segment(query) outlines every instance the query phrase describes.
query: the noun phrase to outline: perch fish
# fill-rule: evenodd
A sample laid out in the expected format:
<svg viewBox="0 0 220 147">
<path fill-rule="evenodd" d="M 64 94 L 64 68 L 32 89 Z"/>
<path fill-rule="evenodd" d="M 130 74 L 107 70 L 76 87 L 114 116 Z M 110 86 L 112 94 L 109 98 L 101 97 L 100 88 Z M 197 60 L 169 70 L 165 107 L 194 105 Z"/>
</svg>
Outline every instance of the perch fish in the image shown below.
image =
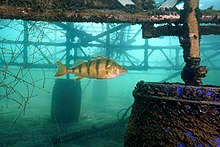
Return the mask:
<svg viewBox="0 0 220 147">
<path fill-rule="evenodd" d="M 62 64 L 61 62 L 57 61 L 57 64 L 58 70 L 55 76 L 56 77 L 71 73 L 79 77 L 75 79 L 78 80 L 79 80 L 85 77 L 89 78 L 104 79 L 110 78 L 114 78 L 127 72 L 128 70 L 120 65 L 114 61 L 106 57 L 102 56 L 99 56 L 97 57 L 87 61 L 82 61 L 72 68 L 69 68 Z"/>
</svg>

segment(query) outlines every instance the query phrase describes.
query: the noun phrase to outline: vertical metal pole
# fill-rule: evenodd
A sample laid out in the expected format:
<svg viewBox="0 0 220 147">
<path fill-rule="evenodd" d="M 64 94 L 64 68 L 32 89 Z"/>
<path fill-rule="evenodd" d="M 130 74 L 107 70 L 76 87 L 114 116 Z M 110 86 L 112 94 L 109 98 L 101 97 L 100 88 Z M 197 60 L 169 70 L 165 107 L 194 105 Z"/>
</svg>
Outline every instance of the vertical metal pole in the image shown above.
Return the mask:
<svg viewBox="0 0 220 147">
<path fill-rule="evenodd" d="M 71 46 L 71 35 L 70 37 L 71 33 L 71 30 L 68 30 L 67 28 L 66 33 L 66 66 L 69 67 L 70 67 L 70 63 L 71 59 L 70 54 L 70 50 L 72 49 Z M 69 79 L 70 78 L 68 73 L 67 75 L 66 73 L 66 78 Z M 71 23 L 67 23 L 67 25 L 71 25 Z"/>
<path fill-rule="evenodd" d="M 148 59 L 149 58 L 148 55 L 149 44 L 148 39 L 145 39 L 144 50 L 144 63 L 143 61 L 144 65 L 144 69 L 147 71 L 149 66 Z"/>
<path fill-rule="evenodd" d="M 203 84 L 201 78 L 204 77 L 207 72 L 207 71 L 206 67 L 202 66 L 200 66 L 200 43 L 199 24 L 199 20 L 198 22 L 199 13 L 198 15 L 199 10 L 198 6 L 199 4 L 199 0 L 185 0 L 184 6 L 183 25 L 183 40 L 181 44 L 183 48 L 183 54 L 184 60 L 186 63 L 184 68 L 181 74 L 181 77 L 185 83 L 185 84 L 190 85 L 199 85 Z"/>
<path fill-rule="evenodd" d="M 23 21 L 24 32 L 23 45 L 24 46 L 23 51 L 23 59 L 24 63 L 22 64 L 27 65 L 28 63 L 28 43 L 29 45 L 28 40 L 29 40 L 28 37 L 29 33 L 28 29 L 28 25 L 27 21 Z"/>
<path fill-rule="evenodd" d="M 110 35 L 109 32 L 106 36 L 106 56 L 109 57 L 110 57 L 110 53 L 111 55 L 110 50 Z M 107 25 L 107 31 L 111 30 L 110 29 L 110 27 L 108 23 Z"/>
</svg>

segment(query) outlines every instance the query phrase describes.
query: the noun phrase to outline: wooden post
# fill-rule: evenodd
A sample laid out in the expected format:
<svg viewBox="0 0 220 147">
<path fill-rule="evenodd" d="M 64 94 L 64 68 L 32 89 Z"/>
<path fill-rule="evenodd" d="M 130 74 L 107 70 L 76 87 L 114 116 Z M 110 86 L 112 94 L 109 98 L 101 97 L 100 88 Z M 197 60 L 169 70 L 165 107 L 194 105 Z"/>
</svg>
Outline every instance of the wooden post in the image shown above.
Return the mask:
<svg viewBox="0 0 220 147">
<path fill-rule="evenodd" d="M 200 66 L 200 43 L 199 24 L 199 13 L 198 15 L 199 10 L 198 8 L 199 0 L 185 0 L 184 8 L 183 23 L 183 28 L 182 39 L 180 39 L 181 46 L 183 47 L 183 54 L 184 60 L 186 63 L 184 68 L 181 74 L 181 76 L 186 85 L 200 85 L 203 83 L 202 82 L 201 78 L 204 77 L 207 72 L 207 71 L 206 67 L 202 66 Z"/>
</svg>

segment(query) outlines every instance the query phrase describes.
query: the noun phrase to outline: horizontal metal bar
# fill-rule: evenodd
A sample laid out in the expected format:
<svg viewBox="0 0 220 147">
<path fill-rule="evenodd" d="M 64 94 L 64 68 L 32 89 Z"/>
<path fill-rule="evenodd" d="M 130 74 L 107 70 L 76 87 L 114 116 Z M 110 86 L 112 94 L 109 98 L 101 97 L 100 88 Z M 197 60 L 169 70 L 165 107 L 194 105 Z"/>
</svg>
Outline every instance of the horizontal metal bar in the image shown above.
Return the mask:
<svg viewBox="0 0 220 147">
<path fill-rule="evenodd" d="M 74 10 L 50 9 L 43 9 L 40 11 L 36 11 L 34 8 L 6 6 L 2 5 L 0 7 L 0 18 L 3 19 L 15 19 L 32 20 L 36 21 L 59 22 L 94 22 L 98 23 L 99 22 L 104 23 L 102 22 L 109 23 L 129 23 L 133 24 L 154 23 L 174 23 L 181 22 L 180 17 L 180 11 L 176 12 L 166 12 L 166 11 L 159 14 L 152 14 L 149 12 L 142 12 L 144 11 L 131 13 L 120 10 L 97 9 L 86 9 L 78 11 Z M 201 11 L 201 17 L 200 22 L 203 23 L 219 23 L 220 21 L 220 11 L 212 10 L 208 11 Z M 211 11 L 212 13 L 209 12 Z"/>
<path fill-rule="evenodd" d="M 125 67 L 129 70 L 131 70 L 146 71 L 151 69 L 158 70 L 182 70 L 182 66 L 166 66 L 168 67 L 160 66 L 150 66 L 146 67 L 142 66 L 123 66 Z M 21 66 L 29 68 L 48 68 L 46 69 L 56 68 L 55 62 L 54 64 L 41 64 L 37 63 L 33 64 L 29 64 L 17 63 L 14 62 L 9 65 L 11 66 Z M 208 67 L 209 70 L 220 70 L 220 67 Z M 5 64 L 1 62 L 0 61 L 0 66 L 4 66 Z M 86 59 L 85 57 L 84 59 Z"/>
</svg>

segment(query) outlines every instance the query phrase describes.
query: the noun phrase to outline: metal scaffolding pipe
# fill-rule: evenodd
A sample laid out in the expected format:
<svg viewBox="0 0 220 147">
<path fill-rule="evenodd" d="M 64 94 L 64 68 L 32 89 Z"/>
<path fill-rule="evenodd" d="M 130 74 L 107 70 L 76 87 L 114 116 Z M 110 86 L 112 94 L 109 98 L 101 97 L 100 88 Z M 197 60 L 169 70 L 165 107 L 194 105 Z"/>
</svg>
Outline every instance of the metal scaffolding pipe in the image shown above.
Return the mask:
<svg viewBox="0 0 220 147">
<path fill-rule="evenodd" d="M 59 9 L 54 8 L 52 9 L 46 8 L 41 10 L 41 11 L 33 9 L 34 8 L 29 8 L 25 6 L 21 7 L 9 6 L 0 5 L 0 18 L 3 19 L 15 19 L 32 20 L 36 21 L 59 22 L 63 22 L 61 21 L 70 22 L 94 22 L 117 23 L 128 23 L 135 24 L 140 23 L 138 24 L 147 23 L 176 23 L 180 22 L 180 12 L 165 12 L 167 11 L 154 13 L 150 12 L 132 12 L 132 13 L 121 10 L 96 9 L 91 9 L 89 8 L 78 11 L 77 10 Z M 212 10 L 211 11 L 212 13 L 205 11 L 201 11 L 201 17 L 202 15 L 200 22 L 203 23 L 219 23 L 220 21 L 220 11 Z M 77 9 L 81 9 L 83 8 L 79 8 Z"/>
<path fill-rule="evenodd" d="M 183 27 L 185 31 L 183 31 L 182 38 L 180 35 L 180 42 L 183 48 L 183 54 L 184 60 L 186 63 L 181 74 L 181 77 L 185 83 L 185 84 L 190 85 L 200 85 L 203 83 L 202 82 L 201 78 L 204 77 L 207 72 L 207 71 L 206 67 L 202 66 L 200 66 L 200 43 L 199 24 L 199 17 L 198 13 L 199 9 L 198 7 L 199 3 L 199 0 L 185 0 L 184 3 Z"/>
</svg>

